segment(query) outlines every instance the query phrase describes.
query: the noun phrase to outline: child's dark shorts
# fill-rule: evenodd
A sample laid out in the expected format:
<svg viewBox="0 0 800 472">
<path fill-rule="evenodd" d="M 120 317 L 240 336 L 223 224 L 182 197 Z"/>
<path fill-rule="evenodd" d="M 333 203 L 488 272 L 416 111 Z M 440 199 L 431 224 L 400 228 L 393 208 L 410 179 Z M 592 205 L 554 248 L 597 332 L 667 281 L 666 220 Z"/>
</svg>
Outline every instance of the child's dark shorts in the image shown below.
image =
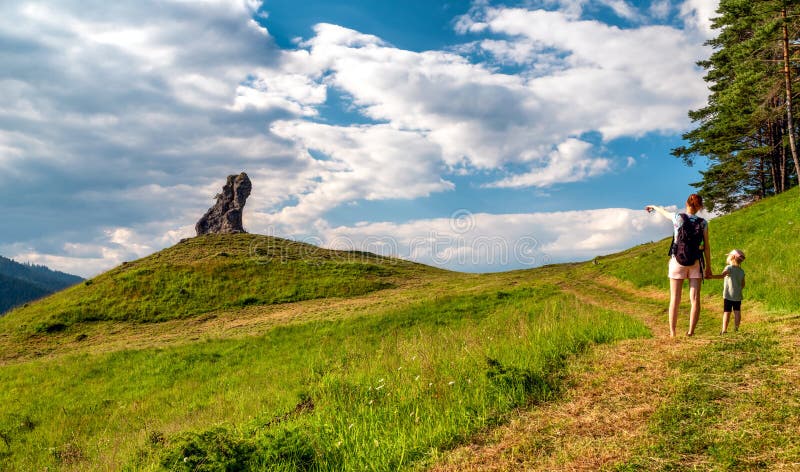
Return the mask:
<svg viewBox="0 0 800 472">
<path fill-rule="evenodd" d="M 734 301 L 726 299 L 724 299 L 724 307 L 723 311 L 726 312 L 737 311 L 741 311 L 741 301 Z"/>
</svg>

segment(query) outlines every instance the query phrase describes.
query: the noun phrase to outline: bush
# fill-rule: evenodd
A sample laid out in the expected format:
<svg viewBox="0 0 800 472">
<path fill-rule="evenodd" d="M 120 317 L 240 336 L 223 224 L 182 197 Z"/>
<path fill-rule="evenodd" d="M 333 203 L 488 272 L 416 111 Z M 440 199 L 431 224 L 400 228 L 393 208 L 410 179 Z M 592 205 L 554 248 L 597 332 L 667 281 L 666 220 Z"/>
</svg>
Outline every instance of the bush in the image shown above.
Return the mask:
<svg viewBox="0 0 800 472">
<path fill-rule="evenodd" d="M 221 471 L 241 471 L 250 470 L 249 463 L 255 448 L 251 441 L 238 437 L 230 431 L 224 428 L 217 428 L 200 433 L 184 433 L 175 438 L 162 457 L 161 465 L 169 470 L 178 471 L 214 472 Z"/>
<path fill-rule="evenodd" d="M 224 471 L 228 472 L 256 470 L 312 470 L 317 462 L 317 453 L 307 435 L 296 429 L 283 428 L 261 434 L 241 434 L 222 427 L 199 433 L 183 433 L 171 441 L 161 458 L 161 465 L 168 470 L 175 471 L 211 472 Z"/>
</svg>

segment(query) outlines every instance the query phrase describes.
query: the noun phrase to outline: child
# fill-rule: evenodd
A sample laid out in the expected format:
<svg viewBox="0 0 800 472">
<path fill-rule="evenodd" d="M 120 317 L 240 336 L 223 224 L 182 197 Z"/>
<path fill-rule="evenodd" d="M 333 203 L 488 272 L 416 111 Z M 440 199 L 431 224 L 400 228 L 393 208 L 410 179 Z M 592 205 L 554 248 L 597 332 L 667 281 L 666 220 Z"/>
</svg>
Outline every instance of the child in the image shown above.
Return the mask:
<svg viewBox="0 0 800 472">
<path fill-rule="evenodd" d="M 727 256 L 726 261 L 727 265 L 721 274 L 713 277 L 715 279 L 724 277 L 724 286 L 723 293 L 724 303 L 721 334 L 726 334 L 731 312 L 734 311 L 734 330 L 738 331 L 741 319 L 741 311 L 742 291 L 745 286 L 745 274 L 740 266 L 746 257 L 741 250 L 733 249 Z"/>
</svg>

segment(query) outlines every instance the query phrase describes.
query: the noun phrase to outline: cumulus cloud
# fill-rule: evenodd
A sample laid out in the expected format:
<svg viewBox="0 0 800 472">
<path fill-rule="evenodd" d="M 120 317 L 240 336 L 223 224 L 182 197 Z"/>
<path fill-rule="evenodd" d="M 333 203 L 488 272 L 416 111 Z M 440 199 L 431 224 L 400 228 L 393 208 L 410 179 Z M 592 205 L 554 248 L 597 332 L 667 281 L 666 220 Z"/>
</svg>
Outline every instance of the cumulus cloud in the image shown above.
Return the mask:
<svg viewBox="0 0 800 472">
<path fill-rule="evenodd" d="M 611 160 L 602 158 L 594 158 L 589 155 L 592 145 L 587 142 L 575 139 L 570 139 L 558 145 L 556 150 L 550 153 L 546 159 L 542 159 L 542 165 L 525 174 L 518 174 L 487 185 L 487 187 L 513 188 L 532 187 L 546 187 L 558 183 L 579 181 L 608 171 L 611 166 Z"/>
<path fill-rule="evenodd" d="M 299 121 L 274 123 L 272 130 L 276 135 L 292 140 L 298 144 L 298 152 L 307 154 L 311 159 L 311 152 L 319 152 L 316 163 L 319 167 L 318 184 L 307 193 L 302 195 L 297 205 L 287 207 L 268 219 L 276 224 L 293 225 L 297 228 L 318 217 L 326 211 L 347 202 L 363 199 L 369 200 L 404 199 L 427 196 L 434 192 L 449 190 L 455 187 L 452 183 L 439 177 L 442 172 L 440 148 L 417 132 L 397 130 L 388 125 L 336 126 Z"/>
<path fill-rule="evenodd" d="M 531 79 L 526 88 L 544 105 L 540 108 L 550 120 L 555 119 L 572 137 L 593 130 L 599 131 L 608 140 L 623 136 L 640 136 L 648 132 L 678 130 L 686 126 L 686 110 L 704 103 L 707 91 L 701 74 L 694 63 L 706 53 L 703 47 L 686 36 L 683 31 L 667 26 L 644 26 L 625 30 L 593 20 L 575 20 L 559 11 L 485 7 L 474 11 L 460 23 L 466 33 L 475 29 L 521 38 L 531 45 L 531 56 L 541 49 L 555 49 L 563 58 L 563 65 L 551 74 Z"/>
<path fill-rule="evenodd" d="M 645 242 L 662 239 L 671 235 L 671 223 L 665 219 L 638 210 L 619 208 L 593 210 L 515 214 L 497 214 L 457 212 L 450 218 L 416 220 L 405 223 L 377 222 L 358 225 L 327 228 L 321 232 L 322 245 L 337 249 L 368 251 L 388 256 L 398 257 L 454 270 L 467 271 L 497 271 L 512 268 L 536 267 L 544 264 L 587 259 L 600 255 L 615 252 Z"/>
<path fill-rule="evenodd" d="M 716 15 L 716 11 L 719 5 L 719 0 L 685 0 L 680 6 L 680 13 L 688 29 L 701 35 L 708 39 L 712 38 L 715 34 L 713 29 L 711 28 L 712 20 Z"/>
<path fill-rule="evenodd" d="M 144 228 L 159 222 L 161 230 L 169 232 L 197 218 L 229 172 L 269 169 L 254 195 L 253 206 L 263 210 L 287 198 L 286 191 L 301 191 L 306 161 L 294 155 L 292 145 L 266 132 L 267 120 L 310 114 L 310 107 L 324 100 L 324 87 L 284 77 L 279 69 L 281 53 L 265 29 L 251 19 L 258 3 L 236 0 L 197 2 L 91 2 L 66 0 L 57 2 L 5 2 L 0 5 L 0 181 L 0 198 L 13 204 L 0 207 L 3 230 L 0 234 L 0 245 L 27 248 L 8 255 L 29 256 L 34 251 L 64 254 L 64 249 L 49 242 L 50 238 L 71 238 L 75 244 L 90 243 L 102 246 L 108 227 Z M 268 74 L 273 73 L 269 81 L 247 79 Z M 148 232 L 156 249 L 159 235 Z"/>
<path fill-rule="evenodd" d="M 287 69 L 307 76 L 347 94 L 356 110 L 377 123 L 357 128 L 359 133 L 371 127 L 403 136 L 411 134 L 438 147 L 420 158 L 441 161 L 451 169 L 500 169 L 511 163 L 530 167 L 528 171 L 488 186 L 515 188 L 581 181 L 612 170 L 610 159 L 593 157 L 588 144 L 576 137 L 598 130 L 607 141 L 622 136 L 640 136 L 653 131 L 671 132 L 686 127 L 686 109 L 699 105 L 705 97 L 705 86 L 694 63 L 702 54 L 702 48 L 686 39 L 679 29 L 655 26 L 621 29 L 595 21 L 577 20 L 562 11 L 495 8 L 480 4 L 459 20 L 456 27 L 463 33 L 490 32 L 506 38 L 474 41 L 448 51 L 415 52 L 399 49 L 374 36 L 332 24 L 317 24 L 314 36 L 303 42 L 287 62 Z M 315 216 L 310 209 L 326 210 L 321 201 L 322 185 L 319 191 L 300 196 L 296 209 L 284 209 L 281 214 Z M 493 64 L 470 62 L 469 53 L 482 49 L 500 62 L 525 66 L 521 74 L 498 73 Z M 621 14 L 634 15 L 625 2 L 605 2 Z M 325 176 L 329 186 L 337 179 L 341 186 L 351 177 L 336 173 Z M 416 198 L 415 187 L 405 187 L 392 197 Z M 347 191 L 348 198 L 368 198 L 372 191 L 363 186 L 364 192 Z M 298 133 L 288 136 L 282 126 L 272 128 L 276 134 L 302 141 Z M 318 126 L 292 127 L 306 133 Z M 409 167 L 416 167 L 417 160 L 409 155 Z"/>
<path fill-rule="evenodd" d="M 172 222 L 159 222 L 141 225 L 136 228 L 124 227 L 112 227 L 104 228 L 97 235 L 90 238 L 80 238 L 78 242 L 72 241 L 65 242 L 60 235 L 46 237 L 36 242 L 36 246 L 23 242 L 0 245 L 0 253 L 9 255 L 18 261 L 44 265 L 55 269 L 85 277 L 90 277 L 119 264 L 146 256 L 162 248 L 177 243 L 180 239 L 194 235 L 194 226 L 190 225 L 175 228 Z"/>
<path fill-rule="evenodd" d="M 584 135 L 597 132 L 605 142 L 618 137 L 681 131 L 686 125 L 685 111 L 702 103 L 706 91 L 694 63 L 704 52 L 677 28 L 662 26 L 617 27 L 583 18 L 584 0 L 546 2 L 557 10 L 493 7 L 481 1 L 455 23 L 465 42 L 444 50 L 408 51 L 375 36 L 325 22 L 315 26 L 313 34 L 290 49 L 279 49 L 266 28 L 253 19 L 261 2 L 244 0 L 110 2 L 62 0 L 49 2 L 4 2 L 0 9 L 0 199 L 15 204 L 0 208 L 0 221 L 9 222 L 0 233 L 0 253 L 85 274 L 166 246 L 191 233 L 191 225 L 211 203 L 225 175 L 245 170 L 257 184 L 246 209 L 245 222 L 251 230 L 330 231 L 325 212 L 354 201 L 422 198 L 454 189 L 452 176 L 507 175 L 488 186 L 509 188 L 542 187 L 585 180 L 624 166 L 624 157 L 600 156 Z M 331 122 L 323 113 L 333 91 L 349 103 L 359 122 Z M 701 29 L 708 2 L 688 0 L 679 9 L 685 20 Z M 642 13 L 623 0 L 596 1 L 633 25 Z M 523 217 L 503 215 L 497 224 Z"/>
<path fill-rule="evenodd" d="M 651 16 L 656 19 L 661 20 L 666 19 L 669 15 L 672 8 L 671 0 L 654 0 L 651 4 L 648 10 Z"/>
</svg>

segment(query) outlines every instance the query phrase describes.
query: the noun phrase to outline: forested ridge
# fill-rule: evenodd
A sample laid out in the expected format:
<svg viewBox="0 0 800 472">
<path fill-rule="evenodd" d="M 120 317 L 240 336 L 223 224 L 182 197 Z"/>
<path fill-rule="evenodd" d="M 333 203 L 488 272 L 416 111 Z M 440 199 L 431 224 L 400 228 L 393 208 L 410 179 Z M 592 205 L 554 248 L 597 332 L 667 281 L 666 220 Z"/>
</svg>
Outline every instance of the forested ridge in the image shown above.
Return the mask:
<svg viewBox="0 0 800 472">
<path fill-rule="evenodd" d="M 704 198 L 709 209 L 727 212 L 770 195 L 779 194 L 798 184 L 797 121 L 796 79 L 800 70 L 798 51 L 800 47 L 800 1 L 774 0 L 721 0 L 712 26 L 719 32 L 708 44 L 714 49 L 710 58 L 697 63 L 707 71 L 705 78 L 710 91 L 707 106 L 688 113 L 696 127 L 682 136 L 688 143 L 673 150 L 672 154 L 691 166 L 700 157 L 708 160 L 708 168 L 701 172 L 702 180 L 693 184 Z"/>
<path fill-rule="evenodd" d="M 31 300 L 37 299 L 80 282 L 82 278 L 72 275 L 52 270 L 44 266 L 22 263 L 0 256 L 0 314 L 13 307 Z"/>
</svg>

